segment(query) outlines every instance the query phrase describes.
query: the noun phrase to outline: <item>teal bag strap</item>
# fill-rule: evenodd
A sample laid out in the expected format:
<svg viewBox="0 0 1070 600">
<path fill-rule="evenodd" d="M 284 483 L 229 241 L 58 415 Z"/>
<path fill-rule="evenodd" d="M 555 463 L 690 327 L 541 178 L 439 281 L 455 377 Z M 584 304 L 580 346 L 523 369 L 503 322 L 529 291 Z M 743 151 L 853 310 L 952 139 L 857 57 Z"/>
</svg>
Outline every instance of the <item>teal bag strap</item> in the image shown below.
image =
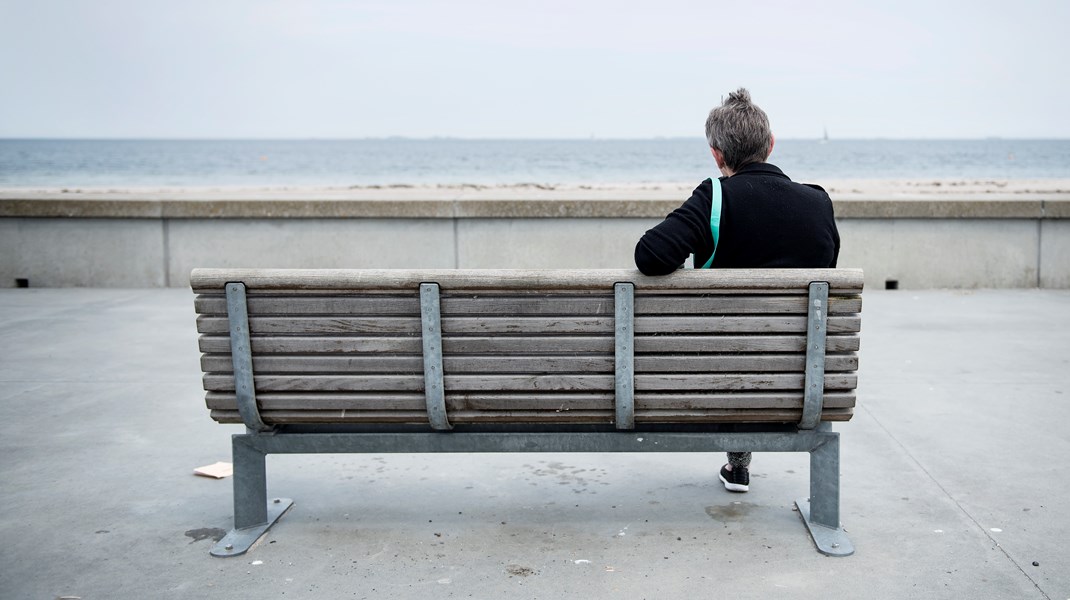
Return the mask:
<svg viewBox="0 0 1070 600">
<path fill-rule="evenodd" d="M 719 231 L 722 202 L 722 191 L 720 181 L 717 177 L 711 177 L 712 187 L 712 198 L 710 224 L 714 248 L 709 259 L 701 268 L 709 268 L 713 261 L 717 248 L 719 237 Z"/>
</svg>

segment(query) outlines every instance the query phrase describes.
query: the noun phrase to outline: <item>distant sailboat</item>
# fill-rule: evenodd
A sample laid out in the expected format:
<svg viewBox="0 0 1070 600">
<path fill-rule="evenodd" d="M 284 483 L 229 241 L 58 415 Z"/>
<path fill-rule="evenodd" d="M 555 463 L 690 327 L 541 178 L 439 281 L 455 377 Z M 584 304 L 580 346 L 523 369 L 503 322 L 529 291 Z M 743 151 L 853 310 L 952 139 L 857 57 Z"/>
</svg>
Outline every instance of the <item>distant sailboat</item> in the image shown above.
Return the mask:
<svg viewBox="0 0 1070 600">
<path fill-rule="evenodd" d="M 829 139 L 827 130 L 827 126 L 824 130 L 823 137 L 819 142 L 823 144 L 828 143 Z"/>
</svg>

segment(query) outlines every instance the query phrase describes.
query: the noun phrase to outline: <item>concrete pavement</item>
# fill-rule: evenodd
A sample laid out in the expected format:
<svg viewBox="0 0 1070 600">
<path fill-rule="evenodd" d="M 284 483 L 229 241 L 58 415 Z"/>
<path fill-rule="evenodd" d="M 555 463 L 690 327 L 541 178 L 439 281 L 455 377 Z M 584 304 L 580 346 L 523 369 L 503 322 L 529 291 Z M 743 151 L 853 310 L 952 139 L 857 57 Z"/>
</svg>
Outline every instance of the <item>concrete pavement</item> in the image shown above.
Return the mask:
<svg viewBox="0 0 1070 600">
<path fill-rule="evenodd" d="M 273 456 L 268 460 L 269 494 L 292 497 L 297 504 L 250 554 L 228 560 L 208 556 L 212 540 L 231 525 L 231 483 L 192 476 L 192 468 L 229 459 L 229 435 L 239 429 L 213 423 L 202 403 L 192 300 L 189 290 L 0 289 L 0 569 L 0 598 L 445 598 L 1043 598 L 1070 599 L 1070 481 L 1064 467 L 1070 448 L 1070 292 L 1051 290 L 865 292 L 858 410 L 853 421 L 842 425 L 842 519 L 857 550 L 852 558 L 832 559 L 816 553 L 791 502 L 807 493 L 807 457 L 802 454 L 758 454 L 750 494 L 728 495 L 715 477 L 721 456 L 560 454 L 470 455 Z"/>
</svg>

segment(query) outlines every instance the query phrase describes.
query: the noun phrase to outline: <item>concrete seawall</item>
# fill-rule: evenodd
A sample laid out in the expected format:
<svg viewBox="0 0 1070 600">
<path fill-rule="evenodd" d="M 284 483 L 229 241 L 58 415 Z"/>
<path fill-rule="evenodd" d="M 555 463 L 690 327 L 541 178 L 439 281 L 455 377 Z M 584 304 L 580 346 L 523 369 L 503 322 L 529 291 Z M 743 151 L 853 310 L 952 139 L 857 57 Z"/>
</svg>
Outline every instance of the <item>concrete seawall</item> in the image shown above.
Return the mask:
<svg viewBox="0 0 1070 600">
<path fill-rule="evenodd" d="M 95 195 L 73 199 L 68 195 L 7 196 L 0 198 L 0 287 L 185 287 L 194 267 L 418 268 L 629 268 L 636 239 L 677 206 L 682 199 L 641 198 L 632 200 L 588 197 L 462 198 L 423 196 L 345 197 L 341 196 L 237 198 L 224 195 Z M 863 199 L 834 200 L 843 245 L 838 266 L 864 268 L 868 288 L 883 288 L 893 282 L 900 288 L 1070 288 L 1070 199 L 1059 196 L 1019 198 Z"/>
</svg>

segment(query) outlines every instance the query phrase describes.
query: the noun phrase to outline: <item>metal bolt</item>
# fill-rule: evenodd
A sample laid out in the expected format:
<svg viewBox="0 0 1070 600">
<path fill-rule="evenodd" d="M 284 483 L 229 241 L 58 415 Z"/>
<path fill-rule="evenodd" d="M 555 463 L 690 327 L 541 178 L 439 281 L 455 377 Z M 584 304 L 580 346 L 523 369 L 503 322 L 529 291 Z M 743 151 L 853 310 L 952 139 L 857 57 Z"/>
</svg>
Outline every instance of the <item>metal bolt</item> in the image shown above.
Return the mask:
<svg viewBox="0 0 1070 600">
<path fill-rule="evenodd" d="M 272 501 L 276 504 L 277 504 L 281 503 L 281 499 L 277 498 L 276 498 Z"/>
<path fill-rule="evenodd" d="M 838 543 L 834 543 L 830 546 L 833 548 L 838 548 L 839 546 L 839 544 Z"/>
<path fill-rule="evenodd" d="M 234 549 L 233 545 L 229 544 L 227 545 L 226 545 L 224 549 L 228 551 L 230 551 Z"/>
</svg>

